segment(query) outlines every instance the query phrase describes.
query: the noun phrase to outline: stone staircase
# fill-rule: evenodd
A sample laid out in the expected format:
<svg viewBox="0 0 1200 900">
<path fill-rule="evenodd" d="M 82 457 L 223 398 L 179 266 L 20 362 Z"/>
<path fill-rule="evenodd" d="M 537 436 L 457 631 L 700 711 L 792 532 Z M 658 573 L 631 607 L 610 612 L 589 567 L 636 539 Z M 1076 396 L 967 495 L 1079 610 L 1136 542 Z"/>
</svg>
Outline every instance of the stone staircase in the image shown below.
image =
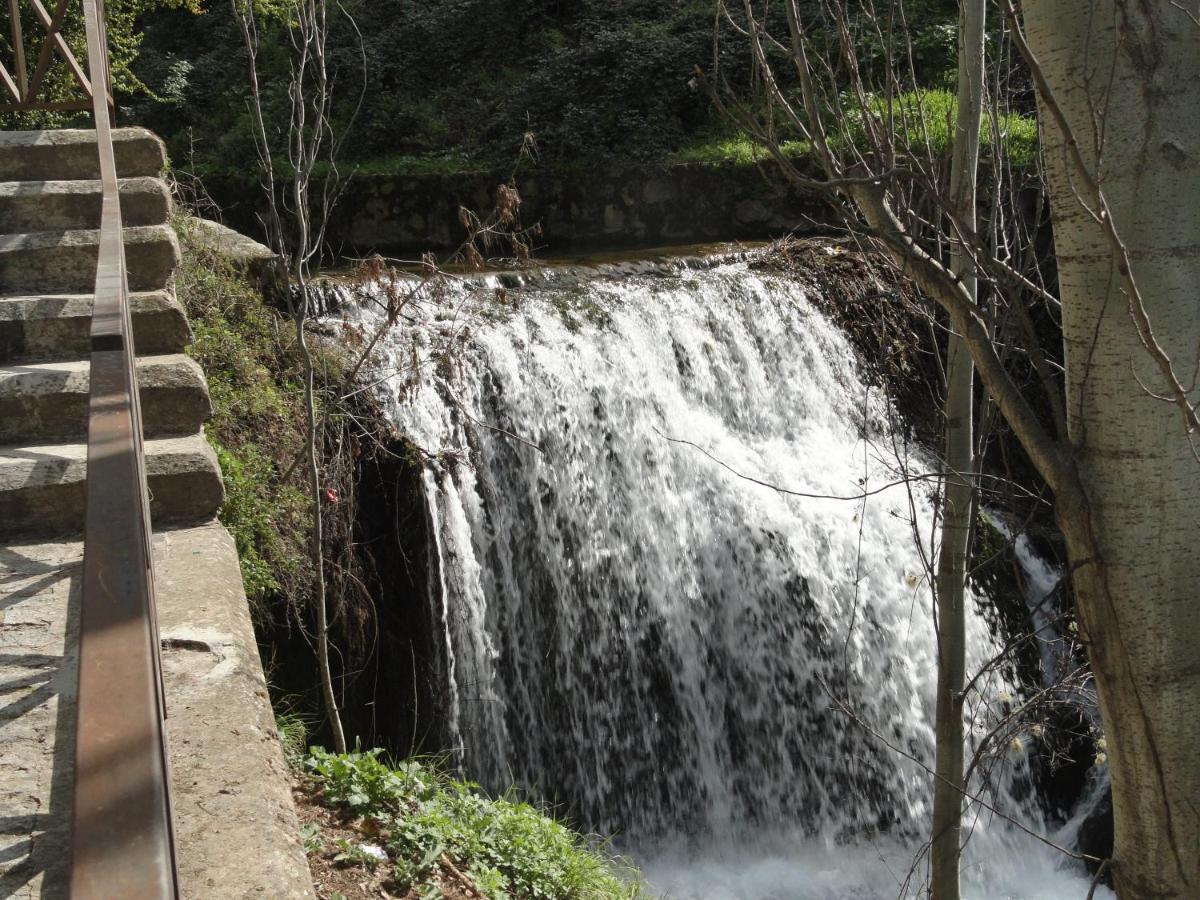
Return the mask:
<svg viewBox="0 0 1200 900">
<path fill-rule="evenodd" d="M 67 896 L 76 703 L 91 315 L 100 205 L 97 150 L 93 131 L 0 132 L 0 897 L 53 899 Z M 157 616 L 162 645 L 168 751 L 181 896 L 186 900 L 233 897 L 311 898 L 313 893 L 232 539 L 214 516 L 224 497 L 220 470 L 201 429 L 212 410 L 203 371 L 183 353 L 191 333 L 171 283 L 180 252 L 168 220 L 171 200 L 161 177 L 165 152 L 156 137 L 139 128 L 114 132 L 122 205 L 152 522 Z"/>
<path fill-rule="evenodd" d="M 64 535 L 83 529 L 91 292 L 95 276 L 101 195 L 94 139 L 89 131 L 11 132 L 0 136 L 0 229 L 0 301 L 0 535 Z M 180 254 L 169 220 L 170 204 L 166 186 L 158 176 L 165 163 L 162 144 L 147 131 L 119 130 L 116 146 L 133 314 L 152 518 L 156 525 L 204 520 L 214 514 L 224 497 L 216 458 L 200 430 L 211 411 L 203 372 L 181 353 L 190 336 L 184 312 L 173 296 L 170 283 Z"/>
</svg>

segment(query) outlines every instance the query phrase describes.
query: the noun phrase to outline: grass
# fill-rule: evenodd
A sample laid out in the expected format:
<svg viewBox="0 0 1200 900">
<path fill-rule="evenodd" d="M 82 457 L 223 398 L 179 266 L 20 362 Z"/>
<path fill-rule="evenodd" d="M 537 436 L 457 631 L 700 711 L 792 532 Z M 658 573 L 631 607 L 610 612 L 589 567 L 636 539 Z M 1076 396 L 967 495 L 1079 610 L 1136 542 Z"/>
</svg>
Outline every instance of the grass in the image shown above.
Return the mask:
<svg viewBox="0 0 1200 900">
<path fill-rule="evenodd" d="M 671 162 L 683 164 L 688 163 L 747 166 L 770 161 L 772 157 L 766 149 L 745 134 L 711 136 L 679 150 L 671 156 Z M 782 153 L 791 158 L 803 158 L 809 154 L 810 146 L 804 141 L 785 141 L 781 146 Z"/>
<path fill-rule="evenodd" d="M 872 113 L 886 122 L 890 110 L 898 145 L 919 149 L 927 144 L 936 155 L 948 155 L 951 148 L 958 100 L 953 92 L 941 88 L 902 93 L 889 104 L 885 98 L 875 98 L 871 103 Z M 1019 167 L 1029 166 L 1036 158 L 1038 137 L 1037 120 L 1014 113 L 1003 113 L 997 119 L 985 111 L 980 129 L 981 148 L 985 157 L 999 143 L 1013 165 Z M 857 142 L 863 141 L 863 125 L 859 123 L 851 128 Z"/>
<path fill-rule="evenodd" d="M 867 102 L 872 116 L 894 128 L 896 146 L 923 154 L 928 150 L 938 156 L 948 155 L 951 148 L 957 99 L 951 91 L 940 89 L 925 89 L 901 94 L 889 102 L 886 98 L 876 97 Z M 988 155 L 998 138 L 1010 162 L 1018 168 L 1031 165 L 1036 159 L 1038 140 L 1036 119 L 1006 112 L 994 121 L 990 114 L 985 114 L 980 129 L 983 155 Z M 747 134 L 708 136 L 676 152 L 670 159 L 677 163 L 697 163 L 713 165 L 753 165 L 769 161 L 771 155 Z M 843 117 L 840 130 L 831 129 L 831 142 L 835 147 L 852 142 L 860 151 L 869 148 L 862 109 L 850 108 Z M 784 140 L 780 146 L 784 154 L 793 159 L 801 159 L 811 154 L 811 146 L 802 140 Z"/>
<path fill-rule="evenodd" d="M 313 747 L 303 766 L 328 803 L 364 822 L 364 832 L 382 841 L 395 883 L 402 889 L 417 889 L 447 863 L 489 898 L 528 898 L 532 900 L 630 900 L 647 897 L 634 868 L 534 806 L 513 798 L 489 798 L 476 785 L 453 778 L 435 763 L 416 759 L 391 766 L 378 750 L 337 754 Z M 366 854 L 362 845 L 342 838 L 339 862 L 372 868 L 383 861 Z"/>
<path fill-rule="evenodd" d="M 277 712 L 275 716 L 277 733 L 279 737 L 285 760 L 292 769 L 299 769 L 304 762 L 310 727 L 308 722 L 301 714 L 294 711 Z"/>
</svg>

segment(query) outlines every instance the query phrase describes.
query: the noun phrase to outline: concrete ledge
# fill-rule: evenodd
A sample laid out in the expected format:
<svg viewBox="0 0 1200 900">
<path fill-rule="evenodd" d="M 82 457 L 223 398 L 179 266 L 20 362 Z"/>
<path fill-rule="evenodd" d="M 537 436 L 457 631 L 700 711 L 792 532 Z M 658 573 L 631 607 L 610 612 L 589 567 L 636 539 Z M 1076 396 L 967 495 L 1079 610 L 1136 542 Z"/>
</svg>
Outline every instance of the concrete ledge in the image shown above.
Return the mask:
<svg viewBox="0 0 1200 900">
<path fill-rule="evenodd" d="M 60 129 L 42 131 L 0 132 L 0 181 L 99 179 L 99 159 L 94 129 Z M 154 134 L 144 128 L 119 128 L 112 131 L 118 177 L 158 176 L 165 166 L 166 158 L 164 145 Z"/>
<path fill-rule="evenodd" d="M 0 296 L 0 363 L 24 359 L 82 359 L 90 353 L 89 340 L 93 299 L 90 294 L 62 294 L 38 296 Z M 132 293 L 130 301 L 136 352 L 146 354 L 180 353 L 190 343 L 192 334 L 182 307 L 170 292 Z"/>
<path fill-rule="evenodd" d="M 185 900 L 220 898 L 310 898 L 314 895 L 307 863 L 299 838 L 299 828 L 243 589 L 234 542 L 223 526 L 216 523 L 162 532 L 154 536 L 159 623 L 168 714 L 168 731 L 181 881 Z"/>
<path fill-rule="evenodd" d="M 186 226 L 191 232 L 191 238 L 197 245 L 220 253 L 232 264 L 233 268 L 255 285 L 268 301 L 280 305 L 284 303 L 288 280 L 285 261 L 270 248 L 218 222 L 196 217 L 188 217 Z"/>
<path fill-rule="evenodd" d="M 42 446 L 0 446 L 0 535 L 67 535 L 83 531 L 86 488 L 86 444 L 51 444 Z M 145 441 L 146 467 L 152 521 L 157 525 L 209 519 L 224 500 L 223 482 L 214 452 L 201 433 L 186 437 L 153 439 Z"/>
<path fill-rule="evenodd" d="M 233 542 L 226 530 L 216 522 L 154 535 L 158 620 L 163 643 L 163 668 L 169 717 L 167 724 L 181 889 L 184 900 L 251 898 L 290 900 L 314 896 L 248 612 Z M 60 900 L 67 897 L 70 803 L 74 764 L 78 630 L 82 544 L 70 541 L 0 547 L 0 805 L 0 898 Z"/>
<path fill-rule="evenodd" d="M 74 762 L 78 657 L 77 653 L 82 546 L 77 542 L 0 546 L 0 822 L 0 898 L 56 900 L 66 897 L 71 796 Z"/>
</svg>

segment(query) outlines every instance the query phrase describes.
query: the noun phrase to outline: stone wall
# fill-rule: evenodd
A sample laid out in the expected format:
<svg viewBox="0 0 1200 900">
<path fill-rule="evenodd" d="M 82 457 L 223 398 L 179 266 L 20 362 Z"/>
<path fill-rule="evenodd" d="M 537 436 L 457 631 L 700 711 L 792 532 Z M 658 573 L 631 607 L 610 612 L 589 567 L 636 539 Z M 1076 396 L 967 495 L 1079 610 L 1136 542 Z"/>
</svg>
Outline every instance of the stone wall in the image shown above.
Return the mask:
<svg viewBox="0 0 1200 900">
<path fill-rule="evenodd" d="M 568 250 L 685 244 L 722 240 L 771 238 L 795 229 L 809 234 L 821 230 L 831 222 L 826 205 L 785 185 L 772 167 L 685 164 L 672 166 L 630 167 L 606 170 L 533 168 L 518 175 L 515 183 L 523 199 L 522 220 L 526 226 L 540 221 L 543 231 L 537 246 L 550 254 Z M 465 233 L 458 216 L 463 205 L 483 215 L 493 207 L 495 187 L 508 178 L 507 173 L 469 173 L 448 175 L 355 175 L 350 179 L 329 223 L 328 238 L 333 250 L 349 256 L 375 250 L 396 254 L 457 248 Z M 262 193 L 251 177 L 209 176 L 204 182 L 229 223 L 248 233 L 258 233 L 255 200 Z"/>
</svg>

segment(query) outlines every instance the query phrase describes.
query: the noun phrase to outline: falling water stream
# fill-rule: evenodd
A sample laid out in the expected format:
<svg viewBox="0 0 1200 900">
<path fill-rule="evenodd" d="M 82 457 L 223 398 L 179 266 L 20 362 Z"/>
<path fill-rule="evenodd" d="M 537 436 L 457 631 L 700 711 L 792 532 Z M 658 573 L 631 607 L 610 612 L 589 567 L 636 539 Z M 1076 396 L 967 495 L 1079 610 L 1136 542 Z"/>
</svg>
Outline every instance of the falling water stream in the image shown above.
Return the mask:
<svg viewBox="0 0 1200 900">
<path fill-rule="evenodd" d="M 892 428 L 887 403 L 861 380 L 850 345 L 792 279 L 757 271 L 744 260 L 709 264 L 488 280 L 453 290 L 384 341 L 381 386 L 397 427 L 428 454 L 423 479 L 430 524 L 429 592 L 451 741 L 461 770 L 495 791 L 512 785 L 555 804 L 577 824 L 609 836 L 642 866 L 653 888 L 676 898 L 783 900 L 916 895 L 926 867 L 912 864 L 929 825 L 936 651 L 926 577 L 932 480 L 895 484 L 901 471 L 928 475 L 934 464 Z M 1089 883 L 1063 857 L 980 806 L 973 809 L 964 878 L 966 897 L 1083 898 Z M 1026 763 L 1015 748 L 977 789 L 991 806 L 1036 832 L 1047 830 L 1035 801 L 1019 789 Z M 981 617 L 970 618 L 971 658 L 978 663 L 996 648 Z M 983 711 L 1010 687 L 993 676 L 977 685 L 973 704 Z M 375 313 L 363 309 L 357 327 L 371 329 Z"/>
</svg>

